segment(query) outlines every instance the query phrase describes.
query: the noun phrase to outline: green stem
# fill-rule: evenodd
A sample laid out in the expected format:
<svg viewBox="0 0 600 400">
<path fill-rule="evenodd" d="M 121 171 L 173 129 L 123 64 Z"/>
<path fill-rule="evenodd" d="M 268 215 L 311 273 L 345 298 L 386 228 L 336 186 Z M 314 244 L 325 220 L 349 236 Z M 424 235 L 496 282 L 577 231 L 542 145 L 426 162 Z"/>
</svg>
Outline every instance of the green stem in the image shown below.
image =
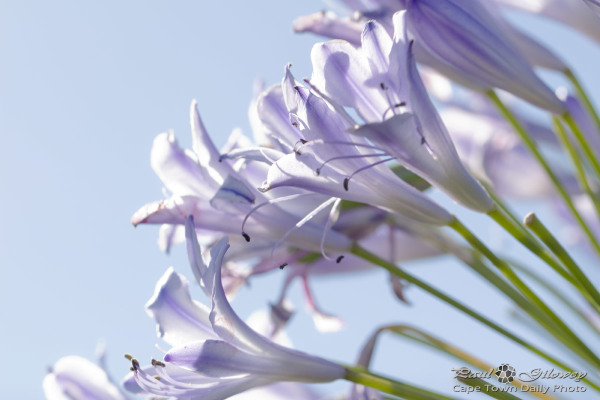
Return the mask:
<svg viewBox="0 0 600 400">
<path fill-rule="evenodd" d="M 498 210 L 493 210 L 487 213 L 491 218 L 533 253 L 545 262 L 562 277 L 577 288 L 579 288 L 579 284 L 564 268 L 554 257 L 550 251 L 539 244 L 535 238 L 524 228 L 520 222 L 516 223 L 514 218 L 507 217 L 507 216 Z"/>
<path fill-rule="evenodd" d="M 600 367 L 600 361 L 597 357 L 562 320 L 517 276 L 507 263 L 500 259 L 486 246 L 465 226 L 456 218 L 449 226 L 458 233 L 497 267 L 502 273 L 532 304 L 538 308 L 541 314 L 534 313 L 531 317 L 535 319 L 566 346 L 581 357 L 597 367 Z"/>
<path fill-rule="evenodd" d="M 514 268 L 534 281 L 554 296 L 570 310 L 575 315 L 591 329 L 597 333 L 600 333 L 600 329 L 590 321 L 590 320 L 579 307 L 574 304 L 571 300 L 552 284 L 541 276 L 513 260 L 508 260 L 509 264 Z"/>
<path fill-rule="evenodd" d="M 567 111 L 562 115 L 562 119 L 566 122 L 569 127 L 580 145 L 581 149 L 586 156 L 592 168 L 596 175 L 596 178 L 600 179 L 600 163 L 594 153 L 592 148 L 589 144 L 585 135 L 571 114 Z"/>
<path fill-rule="evenodd" d="M 482 371 L 493 371 L 494 367 L 478 358 L 455 346 L 420 329 L 411 326 L 403 325 L 392 325 L 379 328 L 374 335 L 378 335 L 385 331 L 389 331 L 395 334 L 442 352 L 448 355 L 466 363 Z M 531 395 L 546 400 L 556 400 L 551 396 L 534 391 Z M 523 383 L 515 380 L 509 384 L 520 387 Z"/>
<path fill-rule="evenodd" d="M 600 218 L 600 201 L 593 191 L 588 181 L 583 163 L 581 161 L 579 154 L 571 142 L 562 124 L 558 118 L 553 116 L 555 131 L 559 139 L 569 154 L 576 171 L 578 180 L 581 188 L 585 191 L 592 201 L 596 211 L 596 215 Z"/>
<path fill-rule="evenodd" d="M 590 115 L 594 121 L 599 133 L 600 131 L 600 117 L 597 112 L 590 99 L 583 87 L 573 72 L 569 69 L 564 71 L 565 76 L 569 79 L 575 88 L 580 98 L 583 102 Z"/>
<path fill-rule="evenodd" d="M 437 298 L 485 325 L 518 344 L 535 354 L 561 368 L 565 370 L 570 370 L 565 364 L 538 348 L 505 329 L 468 307 L 449 296 L 429 285 L 418 278 L 402 270 L 392 263 L 370 252 L 355 244 L 351 250 L 351 253 L 365 260 L 382 267 L 392 274 L 422 289 Z"/>
<path fill-rule="evenodd" d="M 524 225 L 530 229 L 548 246 L 567 268 L 570 272 L 579 282 L 585 290 L 582 294 L 587 298 L 590 303 L 596 310 L 600 312 L 600 294 L 593 284 L 589 280 L 585 274 L 560 243 L 537 217 L 534 213 L 529 213 L 524 220 Z"/>
<path fill-rule="evenodd" d="M 402 382 L 398 381 L 372 373 L 365 369 L 353 366 L 345 366 L 346 371 L 344 379 L 352 382 L 373 388 L 386 393 L 401 397 L 401 398 L 411 400 L 456 400 L 456 398 L 450 397 L 440 394 Z"/>
<path fill-rule="evenodd" d="M 600 255 L 600 246 L 592 232 L 576 208 L 568 192 L 558 178 L 554 173 L 547 162 L 539 151 L 535 142 L 529 135 L 520 122 L 508 108 L 504 105 L 495 92 L 492 90 L 487 92 L 488 97 L 496 106 L 502 114 L 513 127 L 518 135 L 534 157 L 540 164 L 554 185 L 559 194 L 576 220 L 583 230 L 594 248 Z M 570 116 L 567 114 L 563 117 L 570 127 L 569 120 Z M 570 119 L 572 123 L 574 121 Z"/>
</svg>

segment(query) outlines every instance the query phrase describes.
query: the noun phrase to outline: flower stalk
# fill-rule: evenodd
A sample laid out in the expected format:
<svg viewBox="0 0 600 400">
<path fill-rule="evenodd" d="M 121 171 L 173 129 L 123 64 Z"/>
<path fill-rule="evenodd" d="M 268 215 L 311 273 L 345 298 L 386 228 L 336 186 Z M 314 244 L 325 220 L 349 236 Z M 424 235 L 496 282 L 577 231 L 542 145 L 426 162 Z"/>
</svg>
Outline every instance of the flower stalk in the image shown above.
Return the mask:
<svg viewBox="0 0 600 400">
<path fill-rule="evenodd" d="M 491 100 L 501 113 L 513 127 L 518 135 L 534 157 L 540 164 L 545 171 L 555 187 L 560 196 L 582 229 L 597 253 L 600 255 L 600 244 L 583 218 L 575 206 L 569 194 L 564 186 L 550 167 L 548 163 L 538 149 L 536 144 L 512 112 L 507 108 L 494 91 L 488 91 L 487 94 L 489 99 Z M 572 118 L 566 113 L 563 118 L 569 126 L 574 125 L 575 129 L 579 132 L 579 136 L 582 136 L 581 132 L 577 127 Z"/>
<path fill-rule="evenodd" d="M 346 370 L 344 378 L 349 381 L 374 388 L 383 392 L 397 396 L 409 400 L 456 400 L 456 398 L 447 396 L 392 379 L 375 374 L 363 368 L 355 366 L 345 366 Z"/>
<path fill-rule="evenodd" d="M 465 226 L 456 218 L 449 226 L 458 233 L 497 267 L 501 272 L 539 311 L 528 315 L 533 318 L 549 332 L 568 348 L 591 364 L 600 367 L 600 359 L 579 338 L 562 320 L 559 316 L 544 303 L 514 272 L 507 263 L 499 258 L 484 244 Z"/>
<path fill-rule="evenodd" d="M 599 132 L 600 132 L 600 117 L 592 103 L 590 98 L 577 77 L 571 69 L 564 70 L 564 74 L 574 87 L 579 97 L 585 105 L 590 115 L 593 119 Z"/>
<path fill-rule="evenodd" d="M 352 249 L 353 254 L 385 269 L 394 275 L 418 287 L 458 310 L 476 320 L 542 358 L 563 369 L 569 370 L 568 366 L 543 350 L 537 347 L 514 334 L 467 306 L 458 301 L 396 266 L 392 263 L 374 254 L 355 244 Z M 600 391 L 600 387 L 596 388 Z"/>
<path fill-rule="evenodd" d="M 553 252 L 562 262 L 583 287 L 585 290 L 584 294 L 592 306 L 600 313 L 600 293 L 596 288 L 589 280 L 586 275 L 561 244 L 533 212 L 527 215 L 524 219 L 523 224 L 538 236 Z"/>
</svg>

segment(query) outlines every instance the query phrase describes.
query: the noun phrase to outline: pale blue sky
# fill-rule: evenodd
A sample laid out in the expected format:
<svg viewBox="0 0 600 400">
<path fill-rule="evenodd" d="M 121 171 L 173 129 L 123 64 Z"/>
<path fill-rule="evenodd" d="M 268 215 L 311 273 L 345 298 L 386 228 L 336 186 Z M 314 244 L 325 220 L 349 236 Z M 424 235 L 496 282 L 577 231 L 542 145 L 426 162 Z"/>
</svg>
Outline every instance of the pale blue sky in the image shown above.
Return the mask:
<svg viewBox="0 0 600 400">
<path fill-rule="evenodd" d="M 155 134 L 173 128 L 182 146 L 189 146 L 188 108 L 195 97 L 207 127 L 218 144 L 237 126 L 248 133 L 247 112 L 254 79 L 263 77 L 268 84 L 279 82 L 285 65 L 291 62 L 298 78 L 310 75 L 309 52 L 316 37 L 292 34 L 291 23 L 295 16 L 315 12 L 326 6 L 320 1 L 202 2 L 132 1 L 87 2 L 62 0 L 52 1 L 0 1 L 0 136 L 0 175 L 3 188 L 0 211 L 0 340 L 3 346 L 0 372 L 3 398 L 43 398 L 41 384 L 46 367 L 68 353 L 93 358 L 96 343 L 102 338 L 107 344 L 111 372 L 119 381 L 129 367 L 121 355 L 127 351 L 145 361 L 158 354 L 154 323 L 142 309 L 156 282 L 169 265 L 190 277 L 184 247 L 176 247 L 169 257 L 156 248 L 157 228 L 144 225 L 134 230 L 128 221 L 134 211 L 145 202 L 161 198 L 161 185 L 149 167 L 149 150 Z M 314 285 L 320 305 L 347 320 L 347 328 L 339 334 L 323 335 L 315 333 L 296 286 L 292 297 L 299 312 L 289 328 L 297 348 L 346 362 L 355 360 L 360 346 L 377 323 L 410 322 L 458 341 L 468 336 L 470 349 L 493 363 L 521 361 L 535 367 L 537 361 L 478 325 L 472 324 L 414 288 L 408 294 L 414 305 L 407 308 L 392 299 L 383 272 L 325 280 Z M 434 384 L 441 392 L 452 389 L 450 368 L 461 365 L 395 339 L 384 339 L 374 367 L 379 371 L 420 384 Z M 576 33 L 532 18 L 517 19 L 571 62 L 600 102 L 600 48 Z M 412 263 L 418 274 L 477 308 L 506 320 L 508 306 L 452 260 L 444 259 L 434 263 Z M 243 316 L 277 297 L 282 275 L 255 280 L 233 305 Z M 497 231 L 484 221 L 479 232 L 485 239 Z M 200 291 L 194 290 L 198 299 L 204 301 Z"/>
</svg>

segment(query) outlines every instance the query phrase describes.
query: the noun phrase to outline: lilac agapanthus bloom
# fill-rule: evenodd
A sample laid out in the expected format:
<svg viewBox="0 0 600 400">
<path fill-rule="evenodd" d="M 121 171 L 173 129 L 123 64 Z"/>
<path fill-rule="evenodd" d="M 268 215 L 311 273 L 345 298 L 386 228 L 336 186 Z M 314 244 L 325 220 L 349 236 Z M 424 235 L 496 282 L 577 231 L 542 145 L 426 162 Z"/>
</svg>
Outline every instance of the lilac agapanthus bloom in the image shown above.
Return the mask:
<svg viewBox="0 0 600 400">
<path fill-rule="evenodd" d="M 539 78 L 514 44 L 511 37 L 499 26 L 498 21 L 483 5 L 476 1 L 438 0 L 411 0 L 406 3 L 406 18 L 409 34 L 416 42 L 416 51 L 420 60 L 462 84 L 484 91 L 495 88 L 503 89 L 537 106 L 557 114 L 562 114 L 566 109 L 550 89 Z"/>
<path fill-rule="evenodd" d="M 79 356 L 67 356 L 60 359 L 50 370 L 44 379 L 43 384 L 44 393 L 47 400 L 70 400 L 74 399 L 83 400 L 125 400 L 127 399 L 111 381 L 105 371 L 97 365 Z"/>
<path fill-rule="evenodd" d="M 379 148 L 375 147 L 363 138 L 347 134 L 355 125 L 323 98 L 302 86 L 295 80 L 288 69 L 282 84 L 282 92 L 285 102 L 283 111 L 287 120 L 291 119 L 296 131 L 295 135 L 300 135 L 292 152 L 280 158 L 270 166 L 266 180 L 261 189 L 266 192 L 276 188 L 295 187 L 334 197 L 363 203 L 399 213 L 415 220 L 435 224 L 448 224 L 453 217 L 445 210 L 423 194 L 397 177 L 384 163 L 393 159 Z M 281 102 L 263 102 L 263 115 L 277 114 L 273 108 L 280 108 Z"/>
<path fill-rule="evenodd" d="M 175 226 L 183 226 L 188 215 L 193 215 L 196 219 L 198 229 L 210 233 L 243 234 L 248 242 L 251 237 L 255 239 L 253 244 L 260 245 L 260 240 L 269 242 L 271 247 L 284 236 L 287 242 L 299 248 L 319 251 L 323 246 L 333 252 L 343 252 L 351 246 L 350 240 L 335 231 L 331 231 L 323 238 L 323 227 L 308 220 L 298 223 L 310 210 L 306 210 L 306 204 L 321 204 L 325 199 L 314 197 L 309 201 L 305 198 L 290 199 L 284 203 L 271 200 L 269 195 L 256 190 L 266 175 L 266 165 L 259 162 L 236 164 L 230 159 L 222 159 L 207 133 L 201 121 L 194 102 L 191 108 L 193 151 L 182 150 L 177 144 L 173 133 L 161 133 L 154 141 L 151 157 L 151 165 L 165 186 L 172 194 L 168 199 L 149 203 L 136 212 L 132 218 L 132 224 L 163 224 L 171 234 L 165 235 L 172 239 Z M 236 149 L 239 145 L 234 141 L 226 151 Z M 284 195 L 299 194 L 295 191 Z M 265 150 L 262 155 L 268 154 L 269 150 Z M 269 152 L 278 154 L 276 149 Z"/>
<path fill-rule="evenodd" d="M 403 5 L 399 2 L 392 7 L 383 7 L 379 6 L 370 11 L 360 11 L 356 9 L 352 17 L 340 17 L 330 11 L 324 11 L 296 18 L 293 25 L 296 32 L 309 32 L 330 38 L 346 40 L 356 46 L 360 47 L 362 28 L 370 19 L 374 19 L 383 24 L 388 32 L 393 32 L 392 19 L 393 14 L 402 9 Z M 512 39 L 514 44 L 521 52 L 528 62 L 535 66 L 562 72 L 567 68 L 563 60 L 552 51 L 528 34 L 512 25 L 502 17 L 495 2 L 489 0 L 477 0 L 495 17 L 498 27 L 504 30 L 505 34 Z M 417 62 L 421 61 L 417 53 Z"/>
<path fill-rule="evenodd" d="M 211 309 L 190 298 L 187 283 L 184 277 L 168 270 L 158 283 L 154 295 L 147 305 L 148 312 L 157 320 L 159 335 L 174 346 L 164 357 L 164 361 L 153 361 L 152 365 L 142 368 L 136 360 L 132 360 L 133 374 L 124 383 L 128 388 L 160 396 L 191 397 L 201 397 L 206 400 L 226 398 L 248 389 L 281 381 L 318 382 L 327 382 L 342 378 L 346 370 L 341 366 L 319 358 L 284 347 L 275 343 L 253 330 L 235 314 L 225 295 L 221 280 L 221 267 L 225 253 L 229 245 L 227 239 L 223 239 L 211 249 L 209 263 L 203 260 L 197 240 L 193 241 L 188 248 L 193 271 L 201 286 L 211 300 Z M 194 229 L 188 229 L 188 235 L 196 236 Z"/>
<path fill-rule="evenodd" d="M 353 108 L 365 123 L 350 130 L 353 136 L 367 138 L 388 155 L 410 170 L 425 178 L 461 204 L 480 212 L 489 212 L 493 207 L 493 203 L 485 191 L 463 166 L 448 134 L 420 79 L 411 50 L 405 36 L 404 13 L 400 12 L 394 16 L 395 35 L 393 40 L 381 25 L 374 21 L 367 23 L 362 38 L 362 46 L 358 49 L 344 41 L 332 41 L 315 45 L 312 52 L 313 72 L 311 82 L 342 106 Z"/>
<path fill-rule="evenodd" d="M 563 23 L 574 29 L 578 30 L 593 40 L 600 43 L 600 24 L 597 16 L 590 12 L 590 8 L 586 7 L 586 3 L 594 8 L 592 2 L 598 4 L 597 0 L 590 2 L 586 0 L 494 0 L 498 3 L 510 7 L 526 11 L 537 15 L 541 15 Z"/>
</svg>

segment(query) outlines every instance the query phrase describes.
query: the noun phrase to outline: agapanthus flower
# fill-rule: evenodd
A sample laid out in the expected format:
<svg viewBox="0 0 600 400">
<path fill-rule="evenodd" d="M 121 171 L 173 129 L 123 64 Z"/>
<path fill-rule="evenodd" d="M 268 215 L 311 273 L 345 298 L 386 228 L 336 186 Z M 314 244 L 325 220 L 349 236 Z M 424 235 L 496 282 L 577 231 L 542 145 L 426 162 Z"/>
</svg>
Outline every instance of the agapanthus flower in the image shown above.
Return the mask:
<svg viewBox="0 0 600 400">
<path fill-rule="evenodd" d="M 340 17 L 330 11 L 324 11 L 296 18 L 293 25 L 296 32 L 309 32 L 329 38 L 346 40 L 356 46 L 360 46 L 362 29 L 365 23 L 372 19 L 378 20 L 384 26 L 388 32 L 393 32 L 392 16 L 395 12 L 403 10 L 405 5 L 399 2 L 393 6 L 381 8 L 381 5 L 370 11 L 359 12 L 356 8 L 352 17 Z M 552 51 L 524 31 L 514 26 L 502 17 L 496 4 L 489 0 L 472 0 L 479 1 L 495 17 L 498 27 L 504 30 L 505 34 L 510 37 L 515 45 L 531 65 L 562 72 L 567 68 L 563 60 Z M 419 61 L 419 53 L 416 60 Z"/>
<path fill-rule="evenodd" d="M 461 204 L 478 211 L 487 212 L 493 208 L 493 204 L 486 192 L 464 167 L 457 154 L 451 140 L 420 79 L 411 50 L 411 45 L 406 39 L 404 27 L 404 12 L 394 16 L 395 36 L 392 40 L 382 26 L 374 21 L 368 22 L 363 33 L 362 46 L 358 49 L 344 41 L 332 41 L 315 45 L 312 52 L 313 72 L 311 83 L 320 89 L 341 106 L 353 108 L 365 123 L 350 130 L 352 136 L 366 138 L 385 151 L 386 155 L 396 160 L 408 169 L 423 177 Z"/>
<path fill-rule="evenodd" d="M 349 135 L 347 131 L 355 127 L 321 97 L 299 84 L 293 77 L 288 69 L 282 84 L 282 92 L 285 102 L 283 111 L 275 111 L 274 108 L 280 108 L 281 102 L 263 102 L 262 114 L 268 116 L 284 113 L 299 136 L 294 147 L 290 153 L 280 158 L 270 166 L 266 180 L 261 189 L 266 192 L 276 188 L 289 187 L 299 188 L 333 197 L 367 204 L 399 213 L 419 221 L 437 224 L 447 224 L 452 218 L 450 214 L 423 194 L 397 177 L 384 163 L 393 159 L 363 138 Z"/>
<path fill-rule="evenodd" d="M 127 398 L 122 394 L 117 386 L 112 383 L 107 374 L 101 367 L 84 358 L 77 356 L 67 356 L 62 358 L 50 369 L 43 382 L 44 394 L 48 400 L 70 400 L 74 399 L 83 400 L 126 400 Z"/>
<path fill-rule="evenodd" d="M 406 20 L 410 37 L 416 41 L 415 49 L 420 60 L 462 84 L 485 91 L 495 88 L 503 89 L 539 107 L 557 114 L 562 114 L 566 109 L 550 89 L 540 79 L 515 45 L 511 37 L 499 26 L 498 21 L 483 5 L 476 1 L 436 0 L 412 0 L 406 2 Z"/>
<path fill-rule="evenodd" d="M 526 11 L 534 14 L 543 16 L 561 22 L 574 29 L 578 30 L 593 40 L 600 43 L 600 24 L 597 16 L 590 12 L 590 8 L 586 6 L 585 1 L 591 8 L 597 7 L 598 3 L 596 0 L 589 1 L 587 0 L 496 0 L 497 3 L 514 8 Z"/>
<path fill-rule="evenodd" d="M 210 309 L 191 299 L 185 278 L 169 269 L 159 281 L 154 295 L 147 305 L 148 312 L 157 320 L 159 335 L 174 347 L 165 354 L 164 361 L 153 361 L 152 365 L 142 368 L 136 360 L 132 359 L 133 374 L 126 382 L 126 387 L 136 389 L 132 379 L 143 392 L 161 396 L 190 397 L 200 396 L 204 399 L 222 399 L 252 388 L 282 381 L 315 382 L 329 382 L 343 377 L 346 371 L 342 366 L 277 344 L 253 330 L 238 317 L 227 300 L 221 281 L 221 268 L 224 256 L 229 246 L 227 239 L 223 238 L 210 252 L 210 261 L 204 262 L 198 242 L 193 243 L 189 251 L 193 271 L 201 286 L 211 301 Z"/>
<path fill-rule="evenodd" d="M 251 238 L 268 240 L 272 246 L 285 236 L 287 242 L 301 248 L 319 251 L 322 245 L 331 251 L 338 252 L 347 250 L 351 244 L 350 240 L 335 231 L 330 231 L 324 239 L 322 226 L 314 223 L 309 219 L 298 224 L 306 214 L 306 204 L 318 206 L 325 200 L 313 194 L 309 202 L 307 197 L 295 196 L 284 203 L 270 200 L 269 195 L 259 192 L 256 188 L 264 178 L 267 166 L 259 162 L 235 164 L 230 160 L 223 159 L 210 139 L 201 121 L 194 102 L 191 108 L 191 118 L 193 145 L 194 152 L 180 149 L 172 132 L 158 135 L 154 142 L 151 155 L 151 165 L 171 195 L 168 199 L 149 203 L 136 212 L 132 218 L 132 224 L 166 224 L 172 237 L 174 226 L 183 226 L 188 215 L 193 215 L 197 222 L 197 228 L 206 233 L 216 233 L 242 234 L 248 242 Z M 225 151 L 232 151 L 237 145 L 234 140 Z M 286 193 L 288 197 L 298 192 Z"/>
</svg>

